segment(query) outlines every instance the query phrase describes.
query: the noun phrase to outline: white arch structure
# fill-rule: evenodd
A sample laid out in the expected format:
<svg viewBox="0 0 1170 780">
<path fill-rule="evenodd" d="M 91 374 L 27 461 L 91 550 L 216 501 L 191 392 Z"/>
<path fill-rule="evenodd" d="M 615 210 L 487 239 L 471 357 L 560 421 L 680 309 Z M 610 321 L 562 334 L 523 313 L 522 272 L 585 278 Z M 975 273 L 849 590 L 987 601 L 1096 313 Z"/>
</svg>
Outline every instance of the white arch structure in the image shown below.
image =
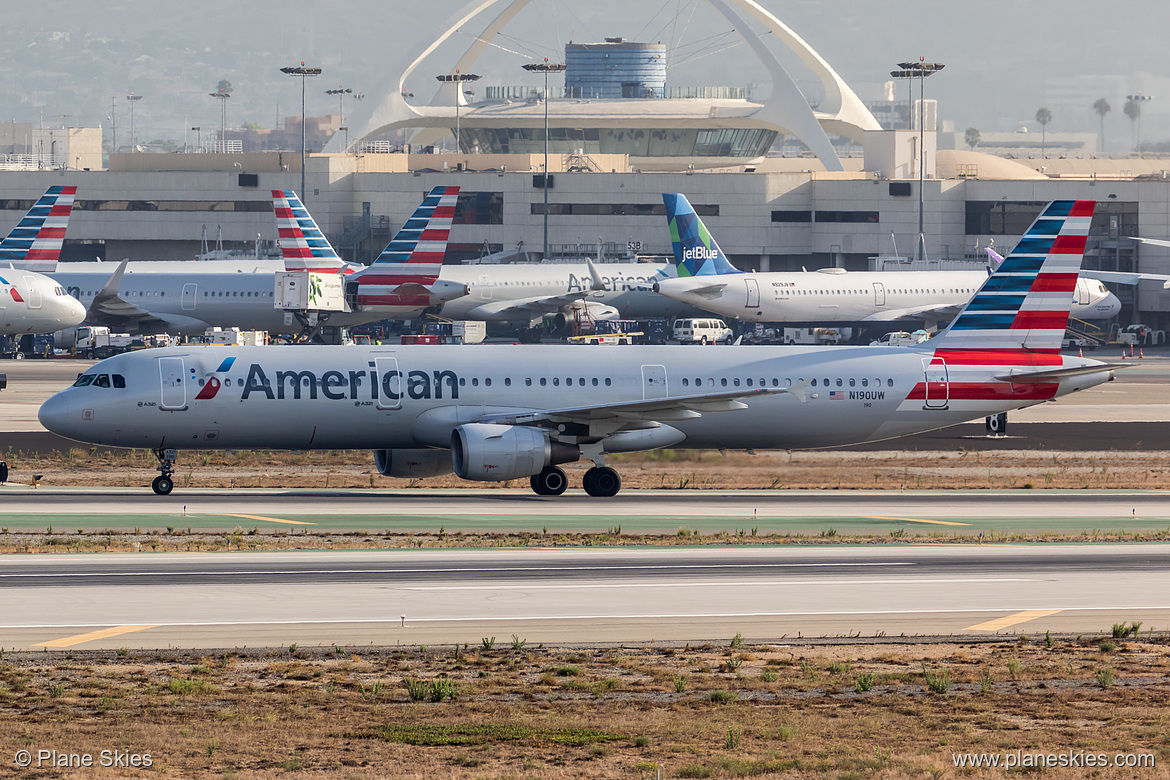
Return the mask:
<svg viewBox="0 0 1170 780">
<path fill-rule="evenodd" d="M 844 169 L 829 140 L 828 131 L 861 141 L 864 131 L 882 129 L 874 117 L 833 68 L 795 32 L 754 0 L 705 0 L 729 21 L 768 72 L 774 86 L 768 100 L 749 117 L 753 123 L 792 135 L 807 145 L 830 171 Z M 399 128 L 416 127 L 412 142 L 432 142 L 450 130 L 455 99 L 467 106 L 462 90 L 456 82 L 441 84 L 427 107 L 410 106 L 403 94 L 406 80 L 432 52 L 472 19 L 495 6 L 507 3 L 451 67 L 466 73 L 497 35 L 531 0 L 473 0 L 444 22 L 441 34 L 401 70 L 394 87 L 364 109 L 368 112 L 357 120 L 355 138 L 360 140 Z M 820 111 L 813 111 L 791 77 L 758 34 L 751 30 L 747 17 L 760 24 L 797 55 L 822 83 L 826 95 Z M 342 151 L 340 139 L 335 135 L 326 148 L 327 153 Z"/>
</svg>

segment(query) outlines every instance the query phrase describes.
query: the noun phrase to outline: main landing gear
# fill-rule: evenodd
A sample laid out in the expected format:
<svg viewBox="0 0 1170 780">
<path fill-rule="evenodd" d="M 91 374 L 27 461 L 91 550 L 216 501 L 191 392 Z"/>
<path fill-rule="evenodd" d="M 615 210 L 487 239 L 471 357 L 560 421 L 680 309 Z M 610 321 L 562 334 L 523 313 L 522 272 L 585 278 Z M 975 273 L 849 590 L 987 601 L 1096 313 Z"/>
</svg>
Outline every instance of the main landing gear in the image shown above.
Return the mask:
<svg viewBox="0 0 1170 780">
<path fill-rule="evenodd" d="M 161 474 L 152 481 L 152 490 L 159 495 L 166 495 L 171 493 L 174 487 L 173 478 L 175 462 L 177 458 L 177 450 L 173 448 L 156 448 L 152 451 L 161 464 L 156 468 Z"/>
<path fill-rule="evenodd" d="M 584 489 L 587 494 L 594 497 L 612 497 L 619 492 L 621 485 L 620 475 L 613 469 L 602 465 L 590 469 L 585 473 L 582 483 Z M 568 480 L 564 471 L 557 466 L 549 466 L 529 479 L 533 491 L 539 496 L 558 496 L 564 493 L 568 485 Z"/>
</svg>

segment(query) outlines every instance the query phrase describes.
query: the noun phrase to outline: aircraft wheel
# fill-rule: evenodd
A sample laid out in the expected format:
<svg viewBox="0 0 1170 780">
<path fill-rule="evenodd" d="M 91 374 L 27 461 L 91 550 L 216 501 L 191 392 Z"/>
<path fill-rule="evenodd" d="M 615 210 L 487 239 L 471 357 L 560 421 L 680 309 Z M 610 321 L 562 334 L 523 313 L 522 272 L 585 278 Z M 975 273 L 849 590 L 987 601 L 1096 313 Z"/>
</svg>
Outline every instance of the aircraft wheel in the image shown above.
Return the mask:
<svg viewBox="0 0 1170 780">
<path fill-rule="evenodd" d="M 557 496 L 564 493 L 568 485 L 567 477 L 563 470 L 554 466 L 544 468 L 540 473 L 529 478 L 532 489 L 537 495 L 546 496 Z"/>
<path fill-rule="evenodd" d="M 152 484 L 152 488 L 155 493 L 159 495 L 167 495 L 171 493 L 174 485 L 171 476 L 160 475 L 153 480 Z"/>
<path fill-rule="evenodd" d="M 621 485 L 621 478 L 614 469 L 607 467 L 594 467 L 587 471 L 583 479 L 583 487 L 588 495 L 596 497 L 613 497 L 619 492 Z"/>
</svg>

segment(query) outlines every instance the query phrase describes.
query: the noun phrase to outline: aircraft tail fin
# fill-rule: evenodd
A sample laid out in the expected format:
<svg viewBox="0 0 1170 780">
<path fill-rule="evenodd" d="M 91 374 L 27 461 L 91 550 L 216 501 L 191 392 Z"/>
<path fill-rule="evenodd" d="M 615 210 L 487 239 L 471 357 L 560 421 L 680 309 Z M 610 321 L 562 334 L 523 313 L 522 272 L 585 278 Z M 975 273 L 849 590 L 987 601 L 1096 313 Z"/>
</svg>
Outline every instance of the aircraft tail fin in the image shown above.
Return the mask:
<svg viewBox="0 0 1170 780">
<path fill-rule="evenodd" d="M 59 259 L 68 222 L 76 194 L 76 186 L 59 186 L 51 186 L 36 202 L 25 216 L 0 243 L 0 265 L 40 272 L 51 272 L 55 270 Z"/>
<path fill-rule="evenodd" d="M 1071 307 L 1095 205 L 1094 201 L 1052 201 L 1036 219 L 1015 247 L 946 329 L 928 343 L 933 348 L 996 350 L 1023 350 L 1054 353 L 1059 351 Z"/>
<path fill-rule="evenodd" d="M 664 193 L 663 195 L 674 254 L 673 263 L 679 277 L 743 273 L 730 263 L 685 196 L 679 193 Z"/>
<path fill-rule="evenodd" d="M 287 271 L 337 272 L 343 270 L 345 264 L 325 237 L 313 218 L 293 190 L 271 190 L 282 255 Z"/>
<path fill-rule="evenodd" d="M 396 234 L 372 265 L 358 275 L 358 302 L 362 305 L 430 305 L 427 288 L 438 280 L 446 250 L 459 192 L 459 186 L 437 186 L 431 190 L 417 209 Z"/>
</svg>

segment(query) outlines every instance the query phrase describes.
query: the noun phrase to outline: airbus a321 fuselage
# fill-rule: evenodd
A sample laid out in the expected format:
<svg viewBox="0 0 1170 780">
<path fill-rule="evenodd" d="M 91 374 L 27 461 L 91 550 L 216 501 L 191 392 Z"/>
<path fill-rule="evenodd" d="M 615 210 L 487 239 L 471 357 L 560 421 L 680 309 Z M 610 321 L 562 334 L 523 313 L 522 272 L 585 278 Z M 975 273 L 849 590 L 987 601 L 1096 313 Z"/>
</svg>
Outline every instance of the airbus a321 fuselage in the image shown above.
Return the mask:
<svg viewBox="0 0 1170 780">
<path fill-rule="evenodd" d="M 620 476 L 604 462 L 608 453 L 671 447 L 716 448 L 811 448 L 887 439 L 1027 407 L 1109 380 L 1111 366 L 1058 353 L 1094 204 L 1062 200 L 1049 206 L 1028 235 L 943 334 L 916 347 L 734 347 L 700 350 L 684 347 L 483 346 L 170 348 L 120 355 L 97 364 L 42 406 L 39 419 L 49 430 L 70 438 L 101 445 L 152 448 L 161 459 L 155 492 L 170 492 L 177 449 L 291 448 L 302 449 L 370 448 L 381 474 L 423 478 L 451 471 L 469 480 L 498 481 L 529 477 L 536 493 L 555 496 L 567 488 L 561 463 L 592 460 L 582 486 L 592 496 L 612 496 L 620 489 Z"/>
</svg>

